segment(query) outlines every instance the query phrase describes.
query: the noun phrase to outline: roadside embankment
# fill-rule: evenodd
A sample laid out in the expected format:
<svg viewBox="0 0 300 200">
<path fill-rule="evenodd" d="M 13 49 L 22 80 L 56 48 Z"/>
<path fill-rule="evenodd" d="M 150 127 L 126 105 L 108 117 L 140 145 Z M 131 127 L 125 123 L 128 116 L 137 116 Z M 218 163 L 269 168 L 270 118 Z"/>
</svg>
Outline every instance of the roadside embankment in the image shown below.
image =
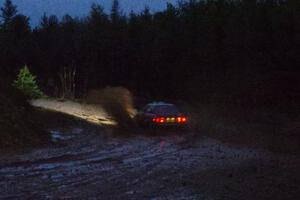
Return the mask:
<svg viewBox="0 0 300 200">
<path fill-rule="evenodd" d="M 39 120 L 33 107 L 27 102 L 25 97 L 17 91 L 11 87 L 2 83 L 0 85 L 0 151 L 5 151 L 9 149 L 15 149 L 37 145 L 42 144 L 47 142 L 49 138 L 49 134 L 41 128 L 41 123 Z"/>
</svg>

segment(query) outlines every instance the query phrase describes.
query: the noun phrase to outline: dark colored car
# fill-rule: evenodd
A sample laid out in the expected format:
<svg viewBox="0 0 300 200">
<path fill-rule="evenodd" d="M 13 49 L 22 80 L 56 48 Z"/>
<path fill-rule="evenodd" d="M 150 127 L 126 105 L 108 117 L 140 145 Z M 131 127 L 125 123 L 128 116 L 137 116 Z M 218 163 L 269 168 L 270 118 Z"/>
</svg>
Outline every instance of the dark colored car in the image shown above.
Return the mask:
<svg viewBox="0 0 300 200">
<path fill-rule="evenodd" d="M 153 103 L 147 104 L 141 111 L 140 110 L 136 116 L 136 118 L 137 122 L 141 125 L 158 126 L 183 126 L 187 125 L 188 121 L 188 118 L 179 111 L 177 107 L 173 104 L 161 102 L 156 102 L 158 103 Z"/>
</svg>

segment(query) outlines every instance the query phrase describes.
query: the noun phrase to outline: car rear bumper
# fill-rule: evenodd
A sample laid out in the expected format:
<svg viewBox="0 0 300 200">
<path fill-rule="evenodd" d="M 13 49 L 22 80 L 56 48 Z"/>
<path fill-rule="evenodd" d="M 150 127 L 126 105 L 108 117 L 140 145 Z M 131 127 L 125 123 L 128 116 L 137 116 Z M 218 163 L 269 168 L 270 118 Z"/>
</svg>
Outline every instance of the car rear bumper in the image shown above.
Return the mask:
<svg viewBox="0 0 300 200">
<path fill-rule="evenodd" d="M 167 127 L 172 128 L 184 128 L 188 127 L 188 124 L 186 123 L 151 123 L 150 126 L 160 128 L 166 127 L 167 129 Z"/>
</svg>

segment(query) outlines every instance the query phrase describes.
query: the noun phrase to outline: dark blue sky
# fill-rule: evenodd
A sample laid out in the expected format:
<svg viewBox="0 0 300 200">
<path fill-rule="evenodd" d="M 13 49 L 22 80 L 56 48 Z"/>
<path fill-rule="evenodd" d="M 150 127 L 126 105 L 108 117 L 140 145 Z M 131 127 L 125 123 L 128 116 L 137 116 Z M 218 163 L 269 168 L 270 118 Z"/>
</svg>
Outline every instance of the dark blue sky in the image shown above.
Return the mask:
<svg viewBox="0 0 300 200">
<path fill-rule="evenodd" d="M 110 10 L 112 0 L 12 0 L 14 4 L 18 5 L 18 10 L 23 14 L 30 17 L 32 26 L 38 25 L 40 18 L 45 12 L 49 15 L 54 14 L 61 18 L 65 14 L 69 14 L 72 16 L 79 16 L 79 17 L 87 15 L 89 11 L 90 6 L 93 2 L 98 3 L 104 7 L 106 12 L 109 12 Z M 124 12 L 130 12 L 131 10 L 136 11 L 140 11 L 147 5 L 152 11 L 156 11 L 164 9 L 166 7 L 166 3 L 169 2 L 175 4 L 178 0 L 119 0 L 121 7 Z M 5 0 L 0 0 L 1 8 Z"/>
</svg>

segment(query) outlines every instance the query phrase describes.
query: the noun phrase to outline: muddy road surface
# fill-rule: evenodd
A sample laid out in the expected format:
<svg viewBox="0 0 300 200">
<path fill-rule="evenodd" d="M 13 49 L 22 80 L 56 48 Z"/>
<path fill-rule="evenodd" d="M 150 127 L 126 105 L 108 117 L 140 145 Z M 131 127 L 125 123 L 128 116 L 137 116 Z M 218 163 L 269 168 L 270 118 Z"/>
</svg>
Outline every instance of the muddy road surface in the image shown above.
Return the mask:
<svg viewBox="0 0 300 200">
<path fill-rule="evenodd" d="M 154 134 L 150 132 L 124 136 L 120 134 L 111 134 L 109 130 L 102 128 L 94 129 L 79 126 L 66 129 L 56 129 L 50 130 L 55 144 L 24 152 L 0 155 L 0 199 L 102 199 L 106 200 L 113 199 L 141 199 L 158 200 L 229 199 L 298 199 L 300 181 L 299 177 L 300 161 L 296 155 L 280 155 L 261 150 L 234 146 L 222 143 L 216 140 L 191 134 L 187 132 L 174 132 L 169 130 L 159 131 Z"/>
</svg>

